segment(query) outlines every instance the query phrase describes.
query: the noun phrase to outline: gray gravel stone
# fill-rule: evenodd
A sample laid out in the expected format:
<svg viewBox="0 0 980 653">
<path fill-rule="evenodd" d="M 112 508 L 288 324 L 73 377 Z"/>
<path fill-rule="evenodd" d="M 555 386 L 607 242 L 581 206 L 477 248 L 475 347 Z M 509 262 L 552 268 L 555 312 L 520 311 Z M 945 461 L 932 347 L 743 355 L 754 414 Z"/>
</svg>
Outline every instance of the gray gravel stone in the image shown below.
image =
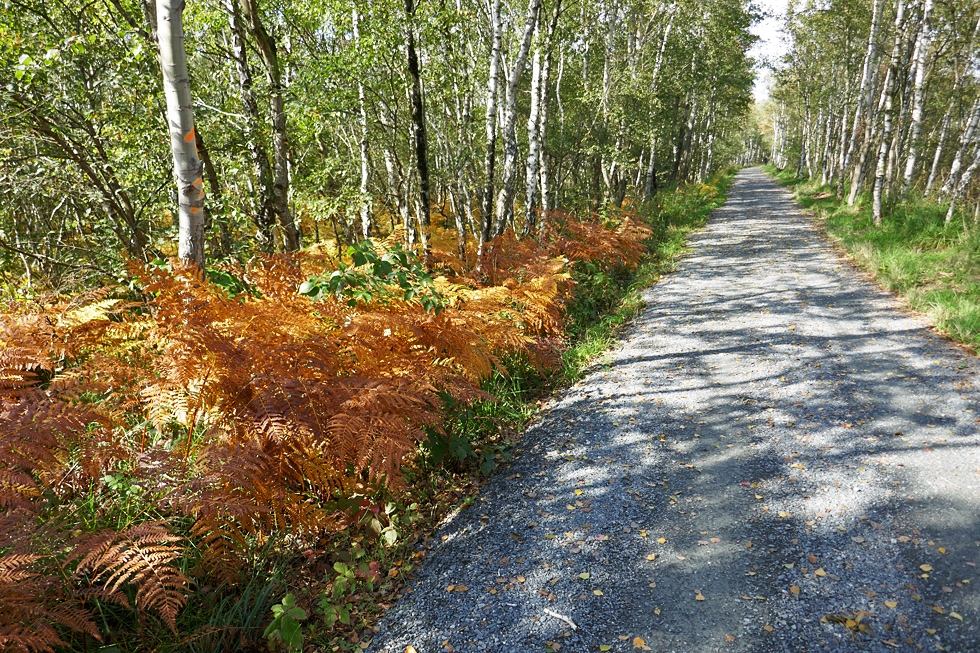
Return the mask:
<svg viewBox="0 0 980 653">
<path fill-rule="evenodd" d="M 580 382 L 554 399 L 522 437 L 514 463 L 486 482 L 474 506 L 454 513 L 441 526 L 407 596 L 386 615 L 369 650 L 402 653 L 410 644 L 420 653 L 443 651 L 545 651 L 547 642 L 559 643 L 559 651 L 632 651 L 637 636 L 653 651 L 865 651 L 980 651 L 980 524 L 980 468 L 975 359 L 930 331 L 928 325 L 839 259 L 785 192 L 755 168 L 739 172 L 725 205 L 690 242 L 691 252 L 673 273 L 645 293 L 648 305 L 621 344 Z M 870 634 L 825 619 L 828 615 L 862 616 Z"/>
</svg>

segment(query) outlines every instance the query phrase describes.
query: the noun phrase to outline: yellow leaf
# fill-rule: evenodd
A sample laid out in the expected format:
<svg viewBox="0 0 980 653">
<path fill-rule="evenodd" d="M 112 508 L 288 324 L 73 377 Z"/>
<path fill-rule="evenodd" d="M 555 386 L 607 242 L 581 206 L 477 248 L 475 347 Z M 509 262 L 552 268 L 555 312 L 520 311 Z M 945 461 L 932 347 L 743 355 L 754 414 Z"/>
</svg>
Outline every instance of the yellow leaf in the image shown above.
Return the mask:
<svg viewBox="0 0 980 653">
<path fill-rule="evenodd" d="M 886 601 L 885 600 L 884 605 L 890 608 L 896 608 L 899 602 L 895 601 Z"/>
<path fill-rule="evenodd" d="M 544 536 L 546 537 L 544 538 L 551 540 L 556 539 L 556 536 L 552 534 L 548 534 Z"/>
<path fill-rule="evenodd" d="M 794 595 L 799 595 L 801 590 L 799 586 L 795 585 L 794 585 L 790 587 L 790 592 Z"/>
<path fill-rule="evenodd" d="M 603 596 L 603 594 L 601 590 L 594 590 L 593 593 L 594 595 L 599 596 Z"/>
<path fill-rule="evenodd" d="M 405 652 L 406 653 L 417 653 L 416 649 L 412 646 L 410 645 L 406 647 Z"/>
<path fill-rule="evenodd" d="M 666 543 L 666 539 L 663 537 L 661 537 L 657 539 L 658 544 L 659 543 L 662 544 Z"/>
<path fill-rule="evenodd" d="M 467 586 L 463 585 L 456 585 L 453 591 L 458 592 L 465 592 L 469 589 Z"/>
<path fill-rule="evenodd" d="M 950 617 L 960 620 L 961 622 L 963 621 L 963 617 L 955 611 L 951 611 L 949 614 Z"/>
<path fill-rule="evenodd" d="M 702 593 L 699 591 L 697 591 L 695 598 L 698 601 L 702 601 L 706 600 Z"/>
<path fill-rule="evenodd" d="M 646 557 L 647 562 L 648 561 L 652 561 L 655 560 L 656 556 L 657 555 L 652 553 Z"/>
<path fill-rule="evenodd" d="M 758 500 L 762 500 L 764 496 L 756 494 L 755 497 Z"/>
<path fill-rule="evenodd" d="M 783 511 L 778 512 L 779 516 L 779 517 L 786 518 L 788 518 L 792 516 L 790 513 Z"/>
<path fill-rule="evenodd" d="M 922 564 L 924 565 L 920 565 L 920 569 L 925 572 L 929 572 L 933 570 L 933 567 L 929 564 Z"/>
<path fill-rule="evenodd" d="M 454 590 L 455 588 L 455 586 L 453 585 L 449 585 L 445 590 L 450 592 Z"/>
<path fill-rule="evenodd" d="M 932 609 L 936 612 L 940 614 L 944 614 L 944 609 L 940 606 L 933 606 Z"/>
<path fill-rule="evenodd" d="M 612 646 L 608 645 L 600 645 L 599 650 L 602 652 L 610 651 Z"/>
<path fill-rule="evenodd" d="M 591 577 L 589 572 L 584 572 L 579 574 L 578 573 L 578 577 L 583 580 L 587 580 Z"/>
<path fill-rule="evenodd" d="M 774 627 L 770 625 L 766 625 L 762 628 L 768 632 L 770 632 L 770 633 L 774 631 Z"/>
<path fill-rule="evenodd" d="M 817 569 L 814 573 L 814 574 L 819 577 L 823 577 L 827 575 L 825 571 L 822 567 Z"/>
<path fill-rule="evenodd" d="M 944 554 L 946 553 L 946 549 L 944 547 L 940 547 L 936 550 L 942 554 Z"/>
<path fill-rule="evenodd" d="M 657 585 L 656 582 L 650 582 L 648 586 L 648 587 L 652 588 L 656 588 Z"/>
<path fill-rule="evenodd" d="M 634 637 L 632 644 L 634 648 L 641 648 L 645 646 L 646 644 L 644 640 L 642 638 L 638 637 Z"/>
<path fill-rule="evenodd" d="M 925 631 L 929 634 L 934 634 L 938 631 L 935 629 L 926 628 Z"/>
<path fill-rule="evenodd" d="M 661 611 L 659 607 L 657 607 L 653 610 L 656 615 L 660 615 L 661 613 Z"/>
<path fill-rule="evenodd" d="M 580 489 L 576 489 L 575 492 L 576 495 L 583 495 L 584 493 L 585 492 Z"/>
</svg>

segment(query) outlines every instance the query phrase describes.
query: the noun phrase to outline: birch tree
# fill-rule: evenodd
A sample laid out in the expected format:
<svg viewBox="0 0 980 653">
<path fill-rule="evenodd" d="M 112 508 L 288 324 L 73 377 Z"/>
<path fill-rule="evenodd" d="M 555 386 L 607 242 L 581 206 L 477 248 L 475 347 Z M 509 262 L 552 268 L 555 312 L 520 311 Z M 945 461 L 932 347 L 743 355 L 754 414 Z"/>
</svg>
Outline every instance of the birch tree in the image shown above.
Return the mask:
<svg viewBox="0 0 980 653">
<path fill-rule="evenodd" d="M 179 211 L 179 243 L 178 256 L 183 260 L 203 267 L 205 263 L 204 240 L 204 202 L 203 165 L 197 154 L 190 85 L 184 44 L 182 14 L 184 7 L 183 0 L 156 0 L 156 12 L 161 66 L 163 73 L 167 124 L 170 137 L 174 175 L 176 179 Z"/>
</svg>

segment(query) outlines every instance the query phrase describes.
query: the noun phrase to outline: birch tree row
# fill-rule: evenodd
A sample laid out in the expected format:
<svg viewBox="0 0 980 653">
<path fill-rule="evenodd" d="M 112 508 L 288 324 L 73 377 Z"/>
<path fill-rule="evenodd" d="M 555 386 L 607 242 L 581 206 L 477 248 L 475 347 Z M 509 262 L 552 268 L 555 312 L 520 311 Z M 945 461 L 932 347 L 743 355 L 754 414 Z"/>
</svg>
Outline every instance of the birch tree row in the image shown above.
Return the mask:
<svg viewBox="0 0 980 653">
<path fill-rule="evenodd" d="M 303 245 L 335 238 L 337 246 L 400 229 L 408 243 L 424 247 L 433 228 L 455 229 L 461 256 L 478 256 L 482 246 L 508 229 L 534 237 L 553 208 L 585 206 L 593 210 L 654 194 L 661 186 L 700 180 L 741 153 L 741 123 L 751 102 L 750 14 L 746 0 L 425 0 L 207 0 L 189 3 L 146 0 L 11 0 L 0 28 L 0 156 L 0 186 L 6 200 L 0 208 L 0 264 L 7 275 L 40 273 L 52 278 L 118 268 L 117 251 L 145 260 L 175 252 L 181 213 L 191 212 L 190 195 L 203 202 L 200 215 L 208 257 L 243 256 L 256 249 L 294 251 Z M 182 21 L 188 83 L 168 106 L 170 44 Z M 180 146 L 197 171 L 186 167 L 181 212 L 173 176 Z"/>
<path fill-rule="evenodd" d="M 794 45 L 777 77 L 777 83 L 764 120 L 771 137 L 771 150 L 765 154 L 779 167 L 795 166 L 797 174 L 816 176 L 853 206 L 862 194 L 868 195 L 876 224 L 885 219 L 888 205 L 922 197 L 943 203 L 948 223 L 958 209 L 977 208 L 980 192 L 976 172 L 980 162 L 980 3 L 927 0 L 807 0 L 793 6 L 787 24 Z"/>
</svg>

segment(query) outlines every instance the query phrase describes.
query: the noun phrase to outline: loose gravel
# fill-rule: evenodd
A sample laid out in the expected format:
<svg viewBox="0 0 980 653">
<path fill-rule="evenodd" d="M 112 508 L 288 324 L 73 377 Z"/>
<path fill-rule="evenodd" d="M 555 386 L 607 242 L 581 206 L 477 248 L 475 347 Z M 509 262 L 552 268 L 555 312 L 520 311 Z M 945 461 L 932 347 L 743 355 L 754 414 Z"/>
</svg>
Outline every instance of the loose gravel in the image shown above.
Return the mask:
<svg viewBox="0 0 980 653">
<path fill-rule="evenodd" d="M 382 620 L 369 651 L 467 652 L 706 651 L 980 651 L 980 453 L 977 420 L 977 361 L 930 330 L 927 324 L 842 261 L 786 193 L 754 168 L 738 174 L 726 203 L 690 241 L 690 253 L 673 273 L 645 292 L 646 308 L 618 347 L 581 381 L 550 402 L 522 437 L 513 463 L 485 483 L 474 505 L 451 514 L 421 553 L 426 555 L 406 594 Z"/>
</svg>

